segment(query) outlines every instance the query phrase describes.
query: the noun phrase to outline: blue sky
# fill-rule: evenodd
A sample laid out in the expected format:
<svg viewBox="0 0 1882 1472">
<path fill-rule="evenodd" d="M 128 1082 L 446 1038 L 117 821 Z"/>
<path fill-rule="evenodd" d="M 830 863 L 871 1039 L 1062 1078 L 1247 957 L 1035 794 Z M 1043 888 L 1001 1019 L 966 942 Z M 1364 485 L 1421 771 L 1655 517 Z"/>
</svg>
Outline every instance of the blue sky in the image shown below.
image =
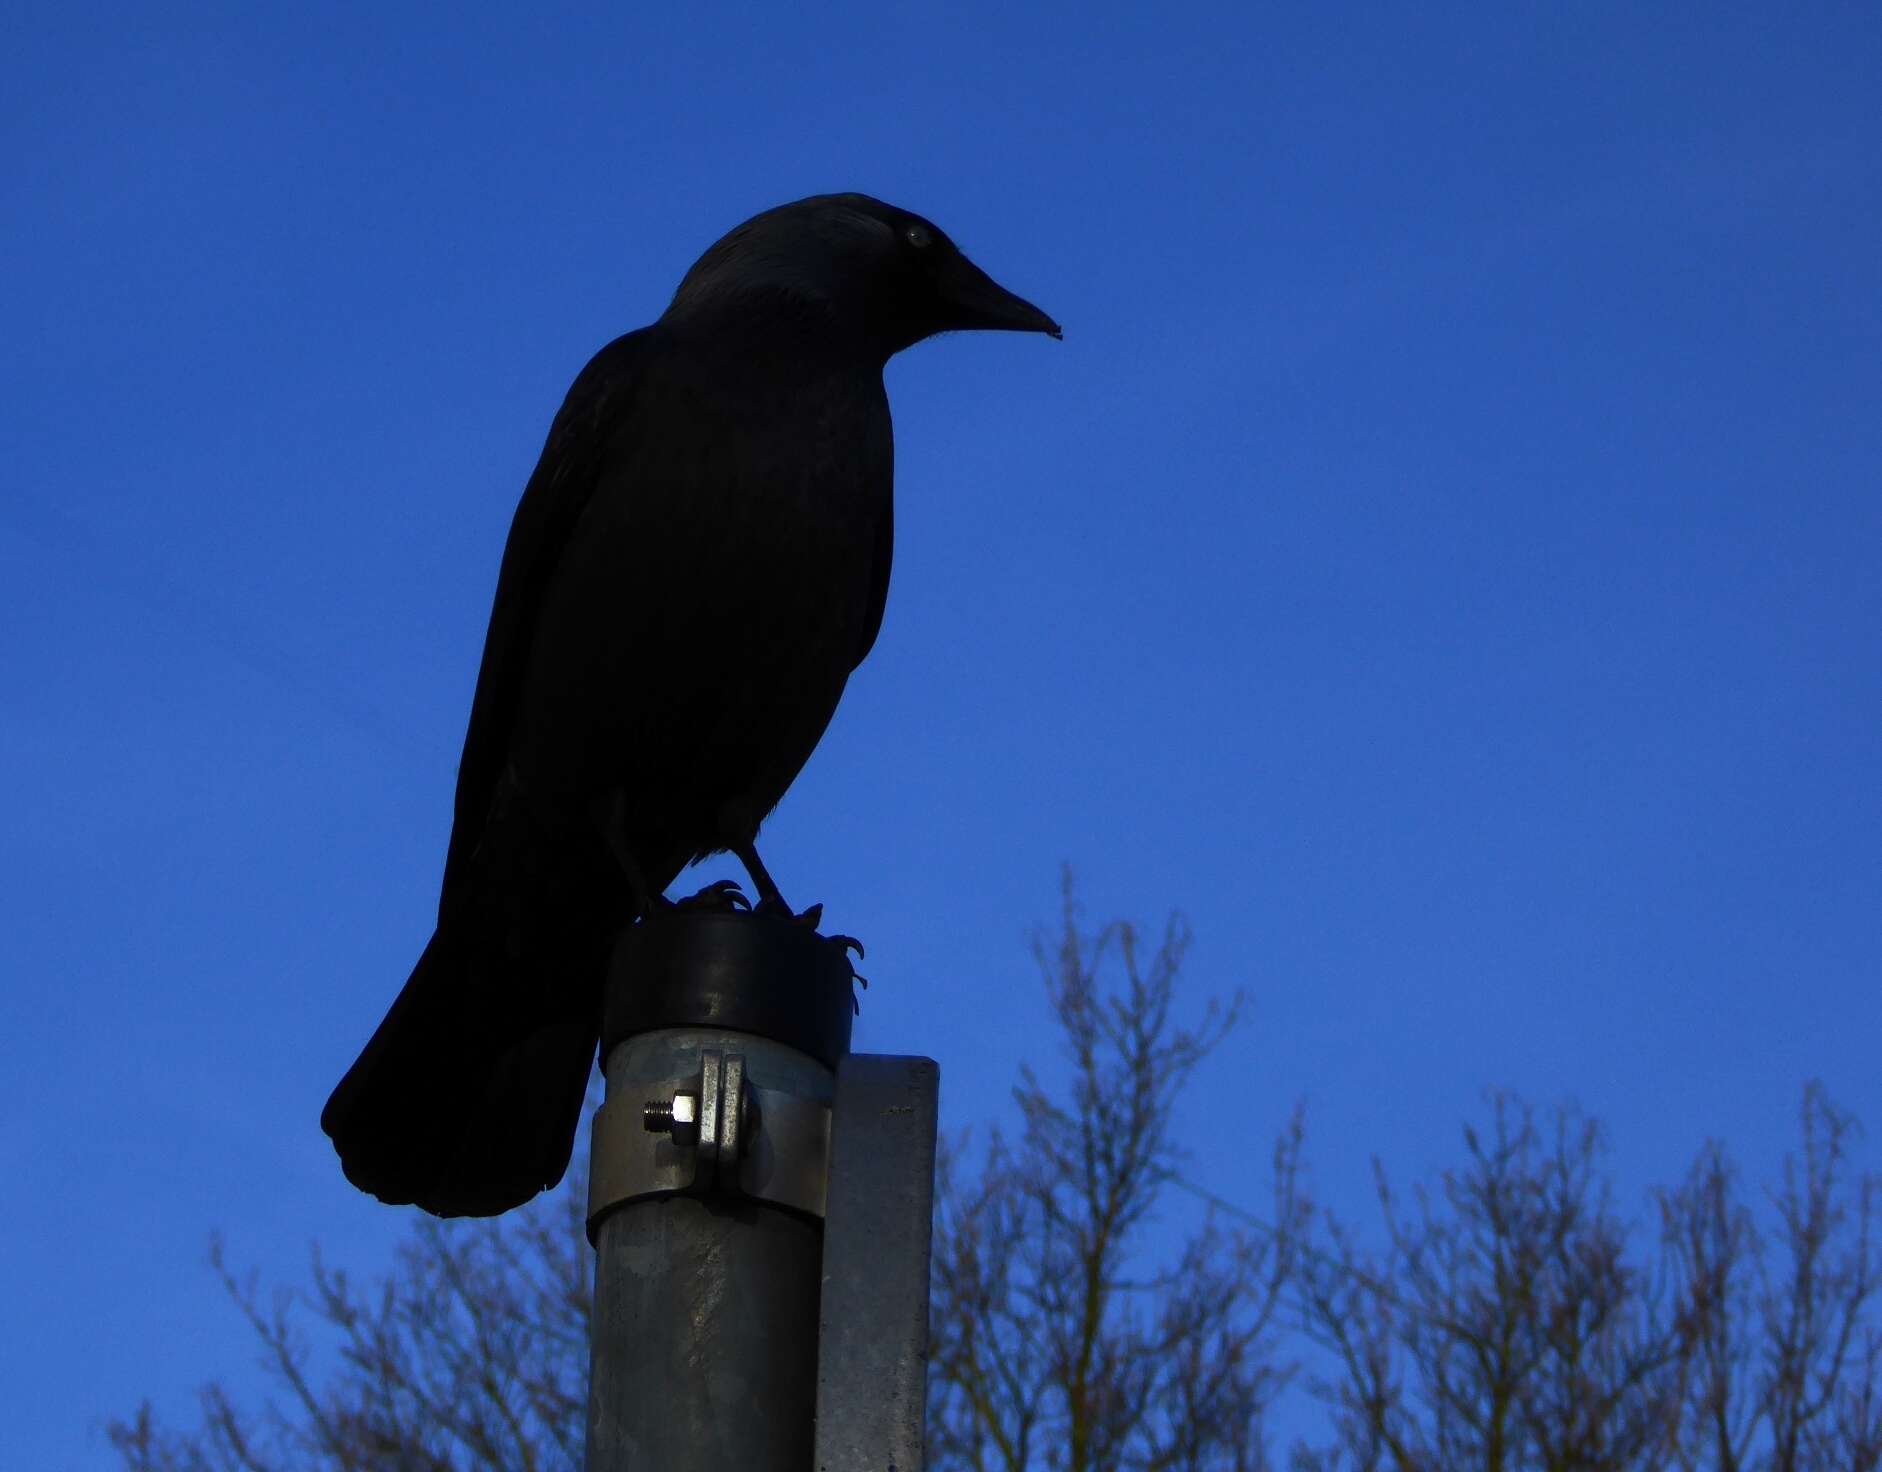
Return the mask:
<svg viewBox="0 0 1882 1472">
<path fill-rule="evenodd" d="M 870 945 L 859 1047 L 939 1057 L 950 1125 L 998 1116 L 1016 1064 L 1052 1050 L 1025 936 L 1054 919 L 1059 861 L 1072 860 L 1091 916 L 1189 914 L 1195 993 L 1246 986 L 1253 1014 L 1196 1084 L 1197 1118 L 1245 1121 L 1246 1140 L 1210 1141 L 1214 1187 L 1259 1208 L 1267 1140 L 1303 1097 L 1319 1194 L 1359 1212 L 1374 1152 L 1404 1176 L 1456 1158 L 1459 1123 L 1495 1084 L 1608 1121 L 1624 1200 L 1677 1173 L 1708 1136 L 1768 1177 L 1790 1143 L 1806 1078 L 1882 1129 L 1882 284 L 1882 22 L 1870 6 L 1149 6 L 328 8 L 29 5 L 8 12 L 0 57 L 0 769 L 13 775 L 1 848 L 0 1295 L 17 1330 L 0 1338 L 13 1466 L 109 1467 L 99 1423 L 147 1394 L 174 1416 L 209 1374 L 249 1375 L 250 1346 L 201 1264 L 209 1230 L 270 1276 L 298 1273 L 310 1243 L 370 1271 L 406 1224 L 347 1188 L 316 1125 L 321 1102 L 403 979 L 429 931 L 463 726 L 504 530 L 563 389 L 594 347 L 656 315 L 694 256 L 746 214 L 800 194 L 856 187 L 930 215 L 998 278 L 1063 321 L 1065 342 L 962 334 L 892 364 L 899 465 L 895 579 L 882 638 L 763 849 L 786 891 Z"/>
</svg>

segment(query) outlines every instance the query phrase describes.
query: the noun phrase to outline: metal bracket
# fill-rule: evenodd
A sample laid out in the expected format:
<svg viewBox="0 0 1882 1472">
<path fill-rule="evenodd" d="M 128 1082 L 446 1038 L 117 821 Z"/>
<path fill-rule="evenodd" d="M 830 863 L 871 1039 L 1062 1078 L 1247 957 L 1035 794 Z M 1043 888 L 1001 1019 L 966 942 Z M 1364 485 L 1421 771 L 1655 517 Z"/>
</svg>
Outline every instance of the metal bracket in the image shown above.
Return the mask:
<svg viewBox="0 0 1882 1472">
<path fill-rule="evenodd" d="M 928 1308 L 939 1073 L 938 1065 L 928 1058 L 851 1054 L 840 1061 L 836 1076 L 834 1136 L 824 1242 L 814 1467 L 820 1472 L 922 1472 L 924 1457 Z"/>
<path fill-rule="evenodd" d="M 825 1210 L 831 1107 L 824 1101 L 753 1084 L 747 1076 L 745 1055 L 720 1049 L 701 1050 L 698 1074 L 646 1082 L 646 1091 L 655 1096 L 637 1109 L 624 1097 L 610 1097 L 596 1114 L 591 1139 L 588 1227 L 591 1240 L 603 1214 L 619 1206 L 646 1197 L 680 1194 L 741 1195 L 786 1206 L 820 1218 Z"/>
</svg>

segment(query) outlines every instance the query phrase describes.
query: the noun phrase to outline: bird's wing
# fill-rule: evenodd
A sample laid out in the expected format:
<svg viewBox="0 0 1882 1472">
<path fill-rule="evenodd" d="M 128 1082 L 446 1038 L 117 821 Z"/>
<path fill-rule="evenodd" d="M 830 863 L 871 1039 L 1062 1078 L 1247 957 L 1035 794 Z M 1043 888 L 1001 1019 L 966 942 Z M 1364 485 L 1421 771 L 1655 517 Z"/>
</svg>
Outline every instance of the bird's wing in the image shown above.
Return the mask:
<svg viewBox="0 0 1882 1472">
<path fill-rule="evenodd" d="M 640 329 L 606 345 L 578 375 L 552 425 L 542 454 L 516 510 L 505 549 L 458 775 L 453 826 L 442 887 L 441 912 L 481 840 L 495 787 L 507 764 L 510 735 L 544 592 L 564 549 L 595 488 L 612 426 L 624 418 L 650 354 L 650 329 Z"/>
<path fill-rule="evenodd" d="M 868 655 L 877 639 L 884 615 L 889 584 L 893 549 L 893 497 L 883 503 L 874 552 L 870 599 L 861 637 L 851 669 L 858 667 Z"/>
</svg>

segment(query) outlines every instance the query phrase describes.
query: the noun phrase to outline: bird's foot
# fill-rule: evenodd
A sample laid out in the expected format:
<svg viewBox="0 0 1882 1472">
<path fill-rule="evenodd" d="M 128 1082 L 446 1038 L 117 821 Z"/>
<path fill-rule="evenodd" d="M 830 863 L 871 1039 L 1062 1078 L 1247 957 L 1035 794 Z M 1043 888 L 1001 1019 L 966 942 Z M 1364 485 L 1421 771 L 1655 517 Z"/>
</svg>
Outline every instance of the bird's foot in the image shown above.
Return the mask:
<svg viewBox="0 0 1882 1472">
<path fill-rule="evenodd" d="M 754 913 L 780 919 L 815 930 L 821 920 L 824 907 L 821 903 L 810 906 L 804 912 L 793 912 L 780 895 L 763 898 L 754 908 Z M 820 938 L 844 952 L 844 959 L 850 966 L 852 979 L 867 989 L 869 985 L 868 979 L 855 970 L 848 953 L 853 951 L 855 960 L 861 960 L 866 953 L 862 941 L 847 935 L 833 935 Z M 860 1014 L 860 1004 L 853 999 L 853 1007 Z"/>
<path fill-rule="evenodd" d="M 821 921 L 824 907 L 822 903 L 814 904 L 802 912 L 794 912 L 781 896 L 773 895 L 761 899 L 754 909 L 755 914 L 783 920 L 805 926 L 815 932 Z"/>
<path fill-rule="evenodd" d="M 696 893 L 677 901 L 662 900 L 662 907 L 675 912 L 692 913 L 737 913 L 752 909 L 751 903 L 736 880 L 724 879 L 709 884 Z"/>
</svg>

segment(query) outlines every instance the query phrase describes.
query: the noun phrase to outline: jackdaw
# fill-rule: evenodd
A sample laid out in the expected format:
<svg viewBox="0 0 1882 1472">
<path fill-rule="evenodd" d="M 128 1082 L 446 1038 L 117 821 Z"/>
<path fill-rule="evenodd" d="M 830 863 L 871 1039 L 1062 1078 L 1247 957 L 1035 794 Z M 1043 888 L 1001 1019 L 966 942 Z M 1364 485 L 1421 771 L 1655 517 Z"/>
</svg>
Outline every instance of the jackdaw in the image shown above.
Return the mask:
<svg viewBox="0 0 1882 1472">
<path fill-rule="evenodd" d="M 882 621 L 892 548 L 892 430 L 882 371 L 893 354 L 943 330 L 1002 329 L 1060 334 L 1051 317 L 991 281 L 930 221 L 861 194 L 832 194 L 777 207 L 741 224 L 698 259 L 660 319 L 605 346 L 574 381 L 515 514 L 502 562 L 461 761 L 436 930 L 391 1010 L 328 1101 L 321 1119 L 350 1181 L 388 1203 L 413 1203 L 440 1216 L 498 1214 L 560 1181 L 570 1157 L 598 1036 L 606 958 L 623 926 L 650 914 L 684 866 L 721 851 L 739 856 L 764 912 L 790 914 L 753 846 L 759 828 L 813 751 Z"/>
</svg>

